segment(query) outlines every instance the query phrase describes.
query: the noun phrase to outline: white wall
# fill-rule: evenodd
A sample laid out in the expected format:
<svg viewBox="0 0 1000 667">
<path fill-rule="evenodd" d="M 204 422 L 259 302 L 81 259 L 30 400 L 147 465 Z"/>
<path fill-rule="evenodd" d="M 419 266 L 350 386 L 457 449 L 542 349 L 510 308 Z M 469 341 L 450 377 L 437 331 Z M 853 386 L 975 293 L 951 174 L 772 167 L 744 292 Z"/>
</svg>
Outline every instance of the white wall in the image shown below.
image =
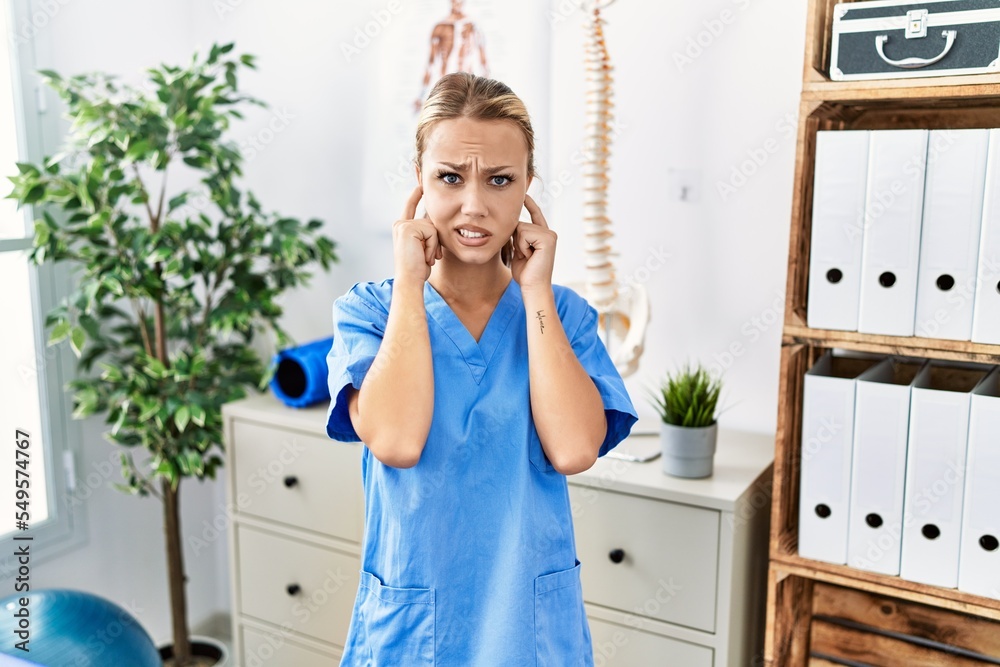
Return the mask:
<svg viewBox="0 0 1000 667">
<path fill-rule="evenodd" d="M 627 381 L 635 403 L 646 419 L 653 418 L 641 389 L 689 356 L 726 370 L 724 426 L 771 432 L 775 429 L 778 369 L 794 151 L 794 126 L 800 83 L 806 5 L 759 0 L 712 0 L 702 3 L 619 0 L 606 11 L 608 44 L 615 67 L 618 135 L 613 145 L 610 202 L 620 276 L 647 277 L 640 268 L 662 248 L 669 259 L 648 275 L 652 317 L 641 373 Z M 257 54 L 260 69 L 243 77 L 245 90 L 271 103 L 270 111 L 258 110 L 233 131 L 241 143 L 255 138 L 262 147 L 245 167 L 246 183 L 267 207 L 297 217 L 324 219 L 342 260 L 327 274 L 317 273 L 310 287 L 284 297 L 284 328 L 301 343 L 331 335 L 331 302 L 356 282 L 392 275 L 391 238 L 360 222 L 361 159 L 366 128 L 365 90 L 382 44 L 377 40 L 348 63 L 340 49 L 384 2 L 380 0 L 265 2 L 261 0 L 66 0 L 38 36 L 39 64 L 67 74 L 93 68 L 125 74 L 162 61 L 181 63 L 213 42 L 237 41 L 237 51 Z M 159 504 L 153 499 L 134 500 L 101 485 L 88 498 L 91 538 L 80 551 L 34 566 L 33 580 L 49 587 L 64 585 L 94 591 L 126 605 L 134 602 L 140 620 L 158 642 L 169 639 L 169 613 Z M 560 238 L 555 281 L 581 280 L 579 151 L 583 143 L 583 15 L 570 0 L 553 0 L 551 71 L 552 103 L 544 178 L 550 190 L 544 213 Z M 229 604 L 226 539 L 215 539 L 198 553 L 187 543 L 189 612 L 193 626 Z M 188 481 L 182 496 L 182 526 L 190 538 L 223 512 L 224 490 L 221 481 L 201 485 Z M 693 170 L 701 174 L 700 200 L 690 204 L 670 200 L 667 195 L 670 169 Z M 101 421 L 87 422 L 83 476 L 115 451 L 101 436 Z M 754 173 L 724 198 L 716 184 L 729 181 L 735 169 Z M 699 37 L 705 45 L 691 62 L 679 67 L 674 58 Z M 552 189 L 564 170 L 570 185 L 555 197 Z"/>
<path fill-rule="evenodd" d="M 721 425 L 763 432 L 774 432 L 797 111 L 805 27 L 805 3 L 781 3 L 764 0 L 713 0 L 697 3 L 618 0 L 604 12 L 608 48 L 614 66 L 617 136 L 612 146 L 609 215 L 614 222 L 619 275 L 644 280 L 651 299 L 651 321 L 640 371 L 626 381 L 634 402 L 644 418 L 656 419 L 643 390 L 690 357 L 725 372 Z M 553 114 L 563 122 L 552 124 L 556 175 L 566 170 L 578 186 L 583 116 L 583 12 L 556 11 L 554 26 Z M 582 213 L 580 188 L 572 186 L 555 200 L 551 216 L 559 226 L 561 252 L 560 275 L 583 278 L 579 223 Z M 694 203 L 669 199 L 670 170 L 693 170 L 700 175 L 700 199 Z M 735 169 L 753 174 L 734 192 L 719 193 L 718 182 L 729 183 Z M 760 167 L 749 160 L 748 151 L 756 151 Z M 556 1 L 559 8 L 575 4 Z"/>
<path fill-rule="evenodd" d="M 384 6 L 383 2 L 362 0 L 335 3 L 306 0 L 275 2 L 224 0 L 220 2 L 191 2 L 193 13 L 191 25 L 197 46 L 204 49 L 214 42 L 236 41 L 238 51 L 258 55 L 258 71 L 244 74 L 245 91 L 269 102 L 270 110 L 254 109 L 238 132 L 245 147 L 255 140 L 261 148 L 245 167 L 246 185 L 259 196 L 264 206 L 304 219 L 317 217 L 326 221 L 325 233 L 337 241 L 340 260 L 326 276 L 317 273 L 310 289 L 284 295 L 281 301 L 286 313 L 283 325 L 291 335 L 302 342 L 332 335 L 331 308 L 333 299 L 357 281 L 380 279 L 392 273 L 392 239 L 361 223 L 361 206 L 363 138 L 366 131 L 365 86 L 370 76 L 378 40 L 347 62 L 338 45 L 352 40 L 354 27 L 371 19 L 370 10 Z M 267 143 L 272 120 L 279 112 L 289 118 L 287 125 Z"/>
</svg>

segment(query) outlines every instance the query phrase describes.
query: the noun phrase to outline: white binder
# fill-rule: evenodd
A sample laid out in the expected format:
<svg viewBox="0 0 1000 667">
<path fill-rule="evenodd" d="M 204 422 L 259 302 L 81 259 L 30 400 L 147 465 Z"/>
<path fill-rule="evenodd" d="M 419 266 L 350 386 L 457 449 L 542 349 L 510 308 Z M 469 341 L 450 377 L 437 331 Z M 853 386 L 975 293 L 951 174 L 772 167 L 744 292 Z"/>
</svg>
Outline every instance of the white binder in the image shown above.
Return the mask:
<svg viewBox="0 0 1000 667">
<path fill-rule="evenodd" d="M 972 341 L 991 344 L 1000 344 L 1000 129 L 991 129 L 990 134 L 990 145 L 987 163 L 983 215 L 978 264 L 977 285 L 972 332 Z"/>
<path fill-rule="evenodd" d="M 813 328 L 857 331 L 865 201 L 867 177 L 869 131 L 817 131 L 812 211 L 812 222 L 807 310 L 807 325 Z"/>
<path fill-rule="evenodd" d="M 906 336 L 913 336 L 916 298 L 916 287 L 928 129 L 909 130 L 873 130 L 870 135 L 868 177 L 864 226 L 858 332 Z"/>
<path fill-rule="evenodd" d="M 855 400 L 855 378 L 880 360 L 876 358 L 837 356 L 828 351 L 804 375 L 801 445 L 798 552 L 803 557 L 839 564 L 846 564 L 851 457 Z"/>
<path fill-rule="evenodd" d="M 994 367 L 993 371 L 974 391 L 971 399 L 966 480 L 961 539 L 958 589 L 975 594 L 1000 599 L 1000 367 Z"/>
<path fill-rule="evenodd" d="M 918 375 L 912 388 L 904 506 L 904 520 L 900 572 L 902 578 L 927 584 L 950 588 L 957 588 L 962 511 L 971 392 L 987 373 L 984 367 L 966 364 L 947 364 L 932 360 Z"/>
<path fill-rule="evenodd" d="M 923 337 L 966 341 L 971 339 L 982 215 L 986 162 L 990 129 L 941 129 L 930 131 L 928 138 L 928 159 L 925 183 L 917 289 L 915 326 L 914 335 Z"/>
<path fill-rule="evenodd" d="M 927 361 L 890 357 L 858 377 L 856 391 L 854 441 L 852 463 L 847 565 L 857 568 L 889 575 L 899 575 L 903 512 L 904 489 L 911 388 L 914 380 Z"/>
</svg>

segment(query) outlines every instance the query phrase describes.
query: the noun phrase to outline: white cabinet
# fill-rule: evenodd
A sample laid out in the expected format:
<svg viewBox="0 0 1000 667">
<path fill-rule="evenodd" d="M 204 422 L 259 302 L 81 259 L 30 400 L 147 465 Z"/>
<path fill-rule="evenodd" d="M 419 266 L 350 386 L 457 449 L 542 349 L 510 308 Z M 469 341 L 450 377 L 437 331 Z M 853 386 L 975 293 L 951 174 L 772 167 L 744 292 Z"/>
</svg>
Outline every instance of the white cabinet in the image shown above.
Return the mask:
<svg viewBox="0 0 1000 667">
<path fill-rule="evenodd" d="M 363 496 L 361 480 L 361 443 L 340 443 L 327 438 L 324 427 L 326 405 L 300 410 L 285 406 L 268 393 L 227 404 L 223 408 L 226 451 L 227 500 L 231 518 L 229 524 L 234 660 L 236 667 L 337 667 L 342 653 L 358 585 L 363 524 Z"/>
<path fill-rule="evenodd" d="M 714 632 L 717 588 L 717 569 L 719 554 L 719 512 L 573 484 L 570 488 L 571 501 L 578 512 L 574 519 L 578 558 L 581 562 L 581 576 L 588 601 L 608 607 L 630 610 L 639 609 L 649 617 L 710 632 Z"/>
<path fill-rule="evenodd" d="M 595 653 L 595 667 L 606 665 L 650 666 L 673 665 L 688 667 L 713 667 L 713 650 L 704 646 L 675 640 L 661 634 L 646 632 L 629 626 L 606 621 L 590 616 L 588 617 Z"/>
<path fill-rule="evenodd" d="M 663 475 L 659 459 L 644 464 L 604 458 L 588 471 L 568 478 L 586 606 L 595 648 L 595 667 L 752 667 L 761 663 L 773 437 L 720 430 L 713 478 L 685 481 Z M 362 444 L 332 441 L 325 434 L 326 403 L 303 409 L 289 408 L 267 393 L 224 405 L 232 606 L 235 667 L 337 667 L 343 649 L 358 584 L 363 527 Z"/>
<path fill-rule="evenodd" d="M 763 648 L 771 484 L 774 436 L 720 429 L 713 476 L 702 479 L 682 479 L 664 475 L 660 458 L 642 464 L 603 456 L 590 470 L 569 477 L 577 551 L 581 566 L 583 592 L 593 639 L 596 667 L 755 667 L 763 664 Z M 659 436 L 635 435 L 631 441 Z"/>
<path fill-rule="evenodd" d="M 356 508 L 358 499 L 363 497 L 360 469 L 360 444 L 331 441 L 324 433 L 316 434 L 248 420 L 235 419 L 232 423 L 232 442 L 237 443 L 232 453 L 235 487 L 251 501 L 239 509 L 245 514 L 341 539 L 353 544 L 360 544 L 363 530 L 363 513 L 337 510 L 345 508 Z M 327 508 L 335 511 L 316 511 Z"/>
<path fill-rule="evenodd" d="M 241 625 L 239 639 L 236 644 L 237 652 L 235 665 L 242 667 L 262 667 L 268 665 L 286 667 L 330 667 L 338 664 L 341 656 L 340 652 L 329 653 L 326 649 L 317 649 L 290 639 L 287 635 L 267 629 L 261 630 L 251 623 Z"/>
</svg>

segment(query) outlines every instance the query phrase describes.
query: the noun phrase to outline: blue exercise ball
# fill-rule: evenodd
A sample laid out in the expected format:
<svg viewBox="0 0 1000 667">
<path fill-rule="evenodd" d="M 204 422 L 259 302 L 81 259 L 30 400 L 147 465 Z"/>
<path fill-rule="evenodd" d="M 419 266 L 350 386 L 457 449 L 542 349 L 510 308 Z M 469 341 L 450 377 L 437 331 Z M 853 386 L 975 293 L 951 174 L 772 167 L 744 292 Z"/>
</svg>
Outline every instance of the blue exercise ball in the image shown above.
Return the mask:
<svg viewBox="0 0 1000 667">
<path fill-rule="evenodd" d="M 69 589 L 37 589 L 26 593 L 12 595 L 0 600 L 0 654 L 17 658 L 18 663 L 0 657 L 0 667 L 6 665 L 54 667 L 114 665 L 133 667 L 162 667 L 163 662 L 151 637 L 133 616 L 123 608 L 97 595 Z M 26 640 L 28 652 L 18 649 L 17 644 Z"/>
</svg>

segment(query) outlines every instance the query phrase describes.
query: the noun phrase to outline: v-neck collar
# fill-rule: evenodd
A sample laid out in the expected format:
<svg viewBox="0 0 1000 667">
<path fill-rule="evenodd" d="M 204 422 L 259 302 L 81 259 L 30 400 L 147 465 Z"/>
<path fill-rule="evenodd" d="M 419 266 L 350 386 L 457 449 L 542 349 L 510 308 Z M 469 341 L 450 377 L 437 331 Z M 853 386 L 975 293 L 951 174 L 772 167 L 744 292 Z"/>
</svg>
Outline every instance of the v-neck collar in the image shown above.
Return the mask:
<svg viewBox="0 0 1000 667">
<path fill-rule="evenodd" d="M 441 295 L 436 290 L 429 281 L 424 281 L 425 308 L 459 349 L 477 384 L 481 382 L 490 361 L 520 302 L 519 287 L 512 278 L 500 298 L 483 331 L 478 343 Z"/>
</svg>

